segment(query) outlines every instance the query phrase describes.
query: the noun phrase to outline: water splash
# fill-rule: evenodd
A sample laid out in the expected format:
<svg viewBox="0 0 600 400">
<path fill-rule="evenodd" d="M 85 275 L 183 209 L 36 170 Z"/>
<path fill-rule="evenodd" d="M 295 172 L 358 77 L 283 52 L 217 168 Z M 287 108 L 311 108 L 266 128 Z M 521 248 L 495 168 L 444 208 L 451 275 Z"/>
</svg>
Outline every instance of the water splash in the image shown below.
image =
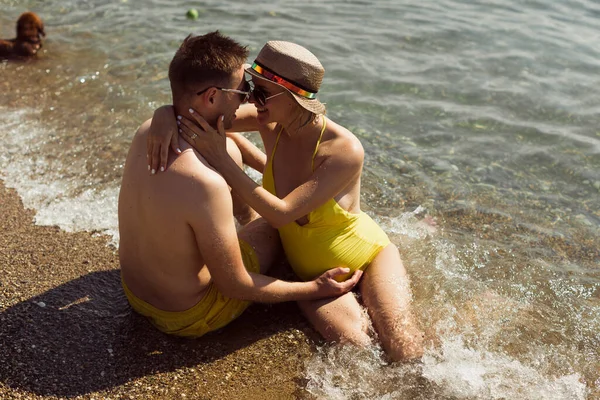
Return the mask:
<svg viewBox="0 0 600 400">
<path fill-rule="evenodd" d="M 425 215 L 427 210 L 422 206 L 418 206 L 414 211 L 402 213 L 399 217 L 391 217 L 377 216 L 373 219 L 377 221 L 384 231 L 390 235 L 403 235 L 412 239 L 422 239 L 432 234 L 436 230 L 432 226 L 425 222 L 421 217 Z"/>
<path fill-rule="evenodd" d="M 334 400 L 341 399 L 389 399 L 402 398 L 413 391 L 416 382 L 419 378 L 419 365 L 392 365 L 385 361 L 381 348 L 377 346 L 362 349 L 358 349 L 352 346 L 332 345 L 326 345 L 319 348 L 316 353 L 305 365 L 305 375 L 307 379 L 306 391 L 316 398 L 324 398 Z"/>
<path fill-rule="evenodd" d="M 381 400 L 398 399 L 516 399 L 543 400 L 547 399 L 584 400 L 589 392 L 580 375 L 575 373 L 561 376 L 547 376 L 536 369 L 502 353 L 467 347 L 461 337 L 443 339 L 440 348 L 427 350 L 420 364 L 387 363 L 379 346 L 360 350 L 349 346 L 331 345 L 320 347 L 314 356 L 305 364 L 306 391 L 315 398 L 340 399 L 376 399 Z"/>
<path fill-rule="evenodd" d="M 586 399 L 587 389 L 579 374 L 572 374 L 554 377 L 543 374 L 531 366 L 526 365 L 511 357 L 501 353 L 467 347 L 460 336 L 458 337 L 445 339 L 439 349 L 428 351 L 423 358 L 423 376 L 436 384 L 443 389 L 442 395 L 463 398 L 508 399 L 563 399 L 567 400 Z"/>
</svg>

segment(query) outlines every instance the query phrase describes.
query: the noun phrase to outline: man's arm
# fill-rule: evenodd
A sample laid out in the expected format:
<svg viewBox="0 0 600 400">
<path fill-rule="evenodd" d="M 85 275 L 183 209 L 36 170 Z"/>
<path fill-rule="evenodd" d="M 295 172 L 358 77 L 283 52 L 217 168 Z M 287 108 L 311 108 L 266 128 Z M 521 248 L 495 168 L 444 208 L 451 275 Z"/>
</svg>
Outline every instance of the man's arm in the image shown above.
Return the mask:
<svg viewBox="0 0 600 400">
<path fill-rule="evenodd" d="M 287 282 L 263 275 L 248 272 L 243 263 L 233 219 L 231 198 L 226 183 L 216 176 L 210 178 L 208 186 L 205 175 L 201 190 L 196 189 L 191 195 L 195 195 L 189 221 L 195 234 L 198 247 L 217 287 L 224 296 L 257 302 L 271 303 L 289 301 L 308 300 L 341 295 L 351 289 L 359 281 L 360 271 L 348 280 L 340 283 L 334 280 L 335 276 L 347 273 L 348 269 L 338 268 L 329 271 L 313 281 L 307 282 Z"/>
</svg>

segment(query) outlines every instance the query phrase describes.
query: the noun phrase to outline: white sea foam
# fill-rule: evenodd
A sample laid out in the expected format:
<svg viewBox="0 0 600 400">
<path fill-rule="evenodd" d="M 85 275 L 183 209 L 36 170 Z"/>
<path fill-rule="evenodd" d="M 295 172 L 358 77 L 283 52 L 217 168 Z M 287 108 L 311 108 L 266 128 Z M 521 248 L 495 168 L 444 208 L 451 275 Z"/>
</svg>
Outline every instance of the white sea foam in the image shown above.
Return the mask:
<svg viewBox="0 0 600 400">
<path fill-rule="evenodd" d="M 305 372 L 307 381 L 306 390 L 317 398 L 338 399 L 377 399 L 382 400 L 408 398 L 415 399 L 434 399 L 439 398 L 476 399 L 584 400 L 589 392 L 578 373 L 559 376 L 549 376 L 507 355 L 468 347 L 458 335 L 457 337 L 443 339 L 439 348 L 427 350 L 420 365 L 388 364 L 382 357 L 381 351 L 377 348 L 359 351 L 349 347 L 335 346 L 324 346 L 307 362 Z"/>
<path fill-rule="evenodd" d="M 44 140 L 52 134 L 37 119 L 37 113 L 30 109 L 22 109 L 17 111 L 0 108 L 0 140 L 6 148 L 0 157 L 0 178 L 4 180 L 6 186 L 16 189 L 26 208 L 30 208 L 36 210 L 35 223 L 41 225 L 57 225 L 66 231 L 94 231 L 111 235 L 113 244 L 118 243 L 118 230 L 117 209 L 118 187 L 101 190 L 88 189 L 75 196 L 65 195 L 75 188 L 76 183 L 53 175 L 47 157 L 40 151 Z"/>
<path fill-rule="evenodd" d="M 587 389 L 579 374 L 572 374 L 554 377 L 545 375 L 531 366 L 526 365 L 511 357 L 502 353 L 470 348 L 465 345 L 459 336 L 452 338 L 447 338 L 443 340 L 440 348 L 428 351 L 423 358 L 423 376 L 435 383 L 442 389 L 444 395 L 462 398 L 511 399 L 563 399 L 567 400 L 586 399 Z"/>
</svg>

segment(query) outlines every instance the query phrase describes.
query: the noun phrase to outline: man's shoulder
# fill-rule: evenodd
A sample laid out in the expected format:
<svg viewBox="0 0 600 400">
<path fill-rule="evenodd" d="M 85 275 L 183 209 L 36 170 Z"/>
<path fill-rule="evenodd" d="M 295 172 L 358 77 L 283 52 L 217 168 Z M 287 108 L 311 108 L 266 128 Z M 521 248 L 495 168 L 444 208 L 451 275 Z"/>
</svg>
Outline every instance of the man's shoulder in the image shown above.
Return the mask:
<svg viewBox="0 0 600 400">
<path fill-rule="evenodd" d="M 148 131 L 149 131 L 152 119 L 148 119 L 141 124 L 138 128 L 133 137 L 131 141 L 129 152 L 136 152 L 142 151 L 146 151 L 146 142 Z"/>
<path fill-rule="evenodd" d="M 165 187 L 171 200 L 175 201 L 181 213 L 185 214 L 188 221 L 192 226 L 200 226 L 210 220 L 222 217 L 215 211 L 224 208 L 231 208 L 231 194 L 225 179 L 206 163 L 199 159 L 193 150 L 189 149 L 184 151 L 166 171 L 161 173 L 167 180 Z"/>
<path fill-rule="evenodd" d="M 150 128 L 152 122 L 152 118 L 149 118 L 140 125 L 136 133 L 136 136 L 141 135 L 147 134 Z"/>
<path fill-rule="evenodd" d="M 222 191 L 229 192 L 228 186 L 225 180 L 205 159 L 192 149 L 185 149 L 169 167 L 166 173 L 176 175 L 178 180 L 184 182 L 186 187 L 196 192 L 215 194 Z"/>
</svg>

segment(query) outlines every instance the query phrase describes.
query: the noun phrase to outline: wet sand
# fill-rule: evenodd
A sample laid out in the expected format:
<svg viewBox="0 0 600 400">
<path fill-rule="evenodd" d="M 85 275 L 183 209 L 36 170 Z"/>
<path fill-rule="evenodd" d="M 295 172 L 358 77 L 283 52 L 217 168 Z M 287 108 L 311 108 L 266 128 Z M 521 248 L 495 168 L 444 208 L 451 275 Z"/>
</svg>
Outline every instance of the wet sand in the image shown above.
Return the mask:
<svg viewBox="0 0 600 400">
<path fill-rule="evenodd" d="M 88 232 L 68 233 L 57 228 L 33 225 L 34 211 L 24 209 L 18 194 L 0 183 L 0 399 L 96 398 L 128 399 L 282 399 L 310 397 L 302 389 L 304 383 L 301 377 L 304 363 L 313 352 L 315 334 L 300 314 L 295 304 L 253 305 L 237 320 L 221 331 L 193 340 L 171 337 L 158 332 L 144 319 L 130 309 L 120 287 L 117 249 L 108 245 L 108 238 Z"/>
</svg>

